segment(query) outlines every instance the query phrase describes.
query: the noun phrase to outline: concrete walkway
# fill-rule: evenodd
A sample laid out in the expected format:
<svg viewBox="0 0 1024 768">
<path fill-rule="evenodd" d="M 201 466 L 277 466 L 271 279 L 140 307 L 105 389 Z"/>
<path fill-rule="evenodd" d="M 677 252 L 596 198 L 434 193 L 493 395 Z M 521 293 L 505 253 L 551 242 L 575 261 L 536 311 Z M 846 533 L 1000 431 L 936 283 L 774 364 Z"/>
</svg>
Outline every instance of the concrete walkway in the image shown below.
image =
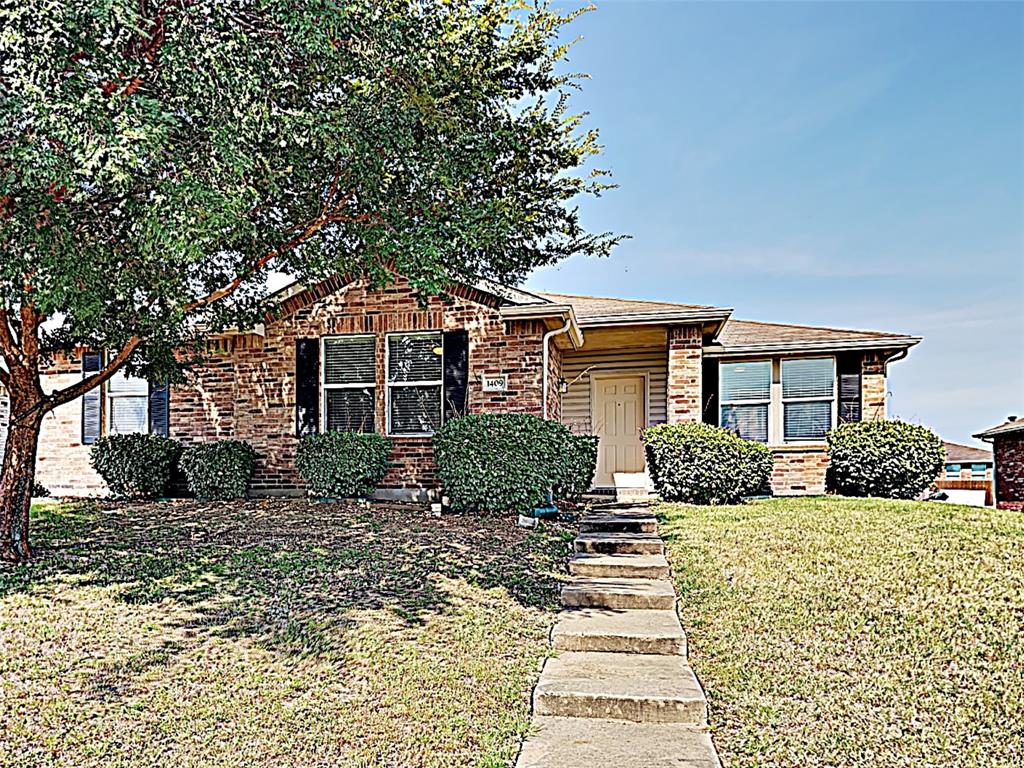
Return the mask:
<svg viewBox="0 0 1024 768">
<path fill-rule="evenodd" d="M 707 703 L 702 689 L 687 661 L 685 637 L 675 610 L 675 595 L 655 518 L 645 506 L 606 505 L 584 516 L 570 564 L 571 579 L 562 590 L 563 609 L 551 636 L 556 655 L 546 662 L 533 697 L 535 734 L 525 742 L 516 768 L 722 768 L 707 729 Z"/>
</svg>

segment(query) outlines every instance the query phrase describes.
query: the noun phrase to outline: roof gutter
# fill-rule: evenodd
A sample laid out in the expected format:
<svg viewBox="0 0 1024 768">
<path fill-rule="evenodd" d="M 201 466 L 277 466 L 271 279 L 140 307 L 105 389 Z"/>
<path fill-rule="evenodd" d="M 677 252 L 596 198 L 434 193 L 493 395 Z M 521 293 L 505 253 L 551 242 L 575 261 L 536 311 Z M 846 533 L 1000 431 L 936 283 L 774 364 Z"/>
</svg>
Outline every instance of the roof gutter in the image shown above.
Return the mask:
<svg viewBox="0 0 1024 768">
<path fill-rule="evenodd" d="M 505 321 L 520 320 L 539 320 L 560 319 L 567 326 L 566 331 L 575 350 L 581 348 L 584 342 L 583 332 L 577 320 L 572 306 L 567 304 L 529 304 L 527 305 L 508 305 L 498 308 L 500 318 Z"/>
<path fill-rule="evenodd" d="M 542 416 L 546 421 L 548 418 L 549 369 L 550 346 L 549 343 L 551 338 L 557 335 L 567 333 L 571 330 L 574 320 L 572 317 L 566 317 L 563 327 L 552 330 L 544 334 L 542 341 L 543 348 L 542 361 Z"/>
<path fill-rule="evenodd" d="M 709 308 L 711 309 L 679 310 L 660 312 L 647 312 L 631 314 L 625 313 L 619 313 L 608 315 L 594 315 L 586 317 L 581 323 L 583 328 L 643 325 L 660 325 L 682 323 L 691 323 L 700 321 L 713 322 L 717 321 L 722 323 L 729 318 L 733 310 L 729 308 Z"/>
<path fill-rule="evenodd" d="M 753 354 L 783 352 L 848 351 L 898 348 L 902 354 L 889 360 L 893 361 L 905 356 L 908 349 L 921 341 L 921 337 L 902 336 L 862 340 L 805 342 L 801 343 L 779 342 L 726 347 L 718 345 L 703 347 L 704 357 L 722 357 L 745 356 Z"/>
</svg>

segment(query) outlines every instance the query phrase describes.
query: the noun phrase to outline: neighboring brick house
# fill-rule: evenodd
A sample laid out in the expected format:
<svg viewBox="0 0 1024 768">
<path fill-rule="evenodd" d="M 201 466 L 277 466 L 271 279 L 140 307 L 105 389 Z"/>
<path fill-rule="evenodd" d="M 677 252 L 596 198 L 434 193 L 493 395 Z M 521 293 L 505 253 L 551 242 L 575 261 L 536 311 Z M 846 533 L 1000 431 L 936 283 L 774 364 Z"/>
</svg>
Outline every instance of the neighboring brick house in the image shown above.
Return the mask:
<svg viewBox="0 0 1024 768">
<path fill-rule="evenodd" d="M 995 466 L 995 499 L 997 508 L 1024 511 L 1024 421 L 1019 420 L 1014 416 L 1010 416 L 1007 421 L 1000 425 L 974 435 L 974 437 L 992 443 Z"/>
<path fill-rule="evenodd" d="M 822 435 L 838 422 L 885 417 L 886 367 L 920 340 L 913 336 L 733 320 L 731 308 L 534 293 L 486 282 L 453 290 L 448 298 L 431 297 L 423 303 L 403 281 L 380 291 L 335 278 L 309 289 L 294 285 L 278 293 L 279 312 L 256 330 L 217 337 L 207 363 L 192 374 L 189 385 L 162 389 L 123 376 L 46 416 L 39 453 L 38 479 L 57 493 L 102 493 L 104 484 L 88 465 L 89 443 L 109 432 L 152 431 L 189 443 L 232 437 L 252 442 L 259 455 L 253 493 L 301 493 L 302 483 L 293 467 L 298 437 L 325 429 L 377 430 L 392 438 L 395 465 L 384 480 L 382 495 L 420 498 L 437 488 L 430 435 L 444 419 L 466 412 L 523 412 L 546 416 L 600 437 L 597 488 L 633 484 L 646 473 L 639 430 L 656 423 L 701 420 L 730 427 L 745 437 L 769 443 L 777 459 L 772 488 L 778 494 L 822 493 L 826 464 Z M 97 354 L 81 351 L 58 362 L 46 377 L 48 386 L 63 386 L 101 364 Z"/>
</svg>

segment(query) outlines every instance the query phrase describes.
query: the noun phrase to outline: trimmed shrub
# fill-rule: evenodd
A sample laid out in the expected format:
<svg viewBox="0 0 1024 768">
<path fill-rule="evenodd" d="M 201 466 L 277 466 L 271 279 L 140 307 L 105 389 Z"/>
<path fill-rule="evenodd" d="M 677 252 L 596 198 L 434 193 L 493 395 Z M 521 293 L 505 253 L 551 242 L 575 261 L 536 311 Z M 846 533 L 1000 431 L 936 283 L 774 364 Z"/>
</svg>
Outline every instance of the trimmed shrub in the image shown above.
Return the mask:
<svg viewBox="0 0 1024 768">
<path fill-rule="evenodd" d="M 847 496 L 911 499 L 918 497 L 937 477 L 944 467 L 945 449 L 942 441 L 936 434 L 924 427 L 895 420 L 844 423 L 830 431 L 827 436 L 829 463 L 827 482 L 830 491 Z"/>
<path fill-rule="evenodd" d="M 461 511 L 524 512 L 543 504 L 550 489 L 559 498 L 576 498 L 589 489 L 596 468 L 597 440 L 591 436 L 575 435 L 562 424 L 526 414 L 478 414 L 448 420 L 434 436 L 434 452 L 440 480 L 452 506 Z"/>
<path fill-rule="evenodd" d="M 169 438 L 152 435 L 136 434 L 118 434 L 100 438 L 92 447 L 90 456 L 91 464 L 102 477 L 115 497 L 133 499 L 148 499 L 165 495 L 175 465 L 181 452 L 179 444 Z"/>
<path fill-rule="evenodd" d="M 744 440 L 729 430 L 708 424 L 694 423 L 665 424 L 645 429 L 642 434 L 649 470 L 656 488 L 663 499 L 698 504 L 727 504 L 739 502 L 743 497 L 767 492 L 774 459 L 769 448 L 761 443 Z"/>
<path fill-rule="evenodd" d="M 562 438 L 563 442 L 555 462 L 557 473 L 552 484 L 557 498 L 577 502 L 591 487 L 596 470 L 599 438 L 592 435 L 575 434 L 565 428 Z"/>
<path fill-rule="evenodd" d="M 324 434 L 311 435 L 301 438 L 297 449 L 296 468 L 307 484 L 310 495 L 320 497 L 337 497 L 341 498 L 364 497 L 374 492 L 383 478 L 388 467 L 391 448 L 389 441 L 384 437 L 376 433 L 329 432 Z"/>
<path fill-rule="evenodd" d="M 225 500 L 242 498 L 246 496 L 255 465 L 256 452 L 249 443 L 238 440 L 221 440 L 195 445 L 185 449 L 179 460 L 179 466 L 183 473 L 189 490 L 197 498 L 205 500 Z"/>
</svg>

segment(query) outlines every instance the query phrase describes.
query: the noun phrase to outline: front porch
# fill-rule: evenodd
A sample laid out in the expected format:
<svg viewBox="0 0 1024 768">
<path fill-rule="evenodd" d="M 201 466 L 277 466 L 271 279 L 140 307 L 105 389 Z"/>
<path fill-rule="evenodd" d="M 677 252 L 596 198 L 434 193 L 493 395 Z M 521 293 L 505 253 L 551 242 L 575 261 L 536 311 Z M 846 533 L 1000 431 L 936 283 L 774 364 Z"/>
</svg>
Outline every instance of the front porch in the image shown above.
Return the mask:
<svg viewBox="0 0 1024 768">
<path fill-rule="evenodd" d="M 652 490 L 640 436 L 642 429 L 659 424 L 690 421 L 732 425 L 743 437 L 768 443 L 776 459 L 771 485 L 774 495 L 815 495 L 824 493 L 827 462 L 824 433 L 842 421 L 886 418 L 886 363 L 902 350 L 884 347 L 886 340 L 864 339 L 867 333 L 806 328 L 797 336 L 793 327 L 730 320 L 736 329 L 704 321 L 685 324 L 645 324 L 589 327 L 583 317 L 584 345 L 560 350 L 561 383 L 560 419 L 575 431 L 600 437 L 594 492 L 628 495 Z"/>
</svg>

